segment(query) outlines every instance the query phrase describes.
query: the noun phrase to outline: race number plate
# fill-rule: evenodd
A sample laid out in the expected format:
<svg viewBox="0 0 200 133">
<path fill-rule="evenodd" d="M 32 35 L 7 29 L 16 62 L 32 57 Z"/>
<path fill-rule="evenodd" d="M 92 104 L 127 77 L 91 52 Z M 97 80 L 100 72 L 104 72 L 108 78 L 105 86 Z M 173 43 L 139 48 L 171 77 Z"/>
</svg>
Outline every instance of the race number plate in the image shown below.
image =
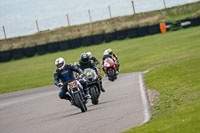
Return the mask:
<svg viewBox="0 0 200 133">
<path fill-rule="evenodd" d="M 78 87 L 77 81 L 74 80 L 74 81 L 68 83 L 68 84 L 69 87 L 72 91 L 73 89 Z"/>
</svg>

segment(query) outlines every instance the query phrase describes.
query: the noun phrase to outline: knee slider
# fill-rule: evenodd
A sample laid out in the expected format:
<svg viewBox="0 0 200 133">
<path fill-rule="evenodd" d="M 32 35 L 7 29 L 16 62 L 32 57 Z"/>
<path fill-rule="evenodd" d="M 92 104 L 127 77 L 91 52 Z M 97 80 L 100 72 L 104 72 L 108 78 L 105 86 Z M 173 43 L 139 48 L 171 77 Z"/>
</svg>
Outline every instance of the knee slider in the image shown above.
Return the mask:
<svg viewBox="0 0 200 133">
<path fill-rule="evenodd" d="M 59 93 L 60 100 L 61 99 L 65 99 L 65 94 L 61 93 Z"/>
</svg>

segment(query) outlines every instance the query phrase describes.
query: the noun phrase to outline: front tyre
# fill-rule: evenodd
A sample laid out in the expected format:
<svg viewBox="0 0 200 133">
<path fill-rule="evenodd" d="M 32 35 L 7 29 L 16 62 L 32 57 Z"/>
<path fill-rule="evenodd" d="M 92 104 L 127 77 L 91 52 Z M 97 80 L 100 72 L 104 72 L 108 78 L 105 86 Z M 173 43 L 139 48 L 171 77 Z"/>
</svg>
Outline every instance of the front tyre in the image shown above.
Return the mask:
<svg viewBox="0 0 200 133">
<path fill-rule="evenodd" d="M 81 94 L 79 93 L 75 93 L 74 96 L 76 105 L 80 108 L 82 112 L 83 112 L 87 111 L 87 107 L 86 106 L 84 102 L 83 104 L 83 101 L 81 99 Z"/>
<path fill-rule="evenodd" d="M 115 76 L 115 70 L 113 68 L 109 68 L 107 72 L 107 73 L 109 80 L 114 81 L 116 79 Z"/>
<path fill-rule="evenodd" d="M 91 87 L 90 90 L 92 103 L 93 104 L 95 105 L 98 104 L 98 98 L 96 90 L 96 87 Z"/>
</svg>

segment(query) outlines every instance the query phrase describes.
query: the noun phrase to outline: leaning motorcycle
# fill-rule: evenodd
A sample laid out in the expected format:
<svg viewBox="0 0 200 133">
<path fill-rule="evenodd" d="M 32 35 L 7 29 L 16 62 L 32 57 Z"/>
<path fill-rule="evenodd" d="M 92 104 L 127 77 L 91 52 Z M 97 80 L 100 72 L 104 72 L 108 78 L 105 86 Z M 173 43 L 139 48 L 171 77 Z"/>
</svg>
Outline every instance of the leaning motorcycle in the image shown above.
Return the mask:
<svg viewBox="0 0 200 133">
<path fill-rule="evenodd" d="M 107 57 L 104 61 L 104 66 L 103 67 L 104 71 L 107 75 L 109 80 L 114 81 L 116 78 L 117 80 L 117 66 L 115 64 L 114 60 L 108 57 L 108 59 Z"/>
<path fill-rule="evenodd" d="M 99 97 L 101 92 L 100 89 L 99 82 L 100 82 L 98 78 L 98 76 L 95 71 L 95 70 L 91 68 L 88 68 L 84 70 L 84 74 L 85 76 L 84 78 L 87 84 L 87 89 L 86 91 L 90 94 L 92 103 L 93 104 L 95 105 L 98 104 L 99 101 L 98 100 Z"/>
<path fill-rule="evenodd" d="M 86 102 L 86 101 L 83 97 L 83 93 L 80 88 L 79 86 L 81 85 L 78 80 L 71 80 L 73 81 L 69 81 L 67 84 L 68 88 L 68 91 L 71 96 L 73 105 L 81 109 L 82 113 L 83 112 L 87 111 Z"/>
</svg>

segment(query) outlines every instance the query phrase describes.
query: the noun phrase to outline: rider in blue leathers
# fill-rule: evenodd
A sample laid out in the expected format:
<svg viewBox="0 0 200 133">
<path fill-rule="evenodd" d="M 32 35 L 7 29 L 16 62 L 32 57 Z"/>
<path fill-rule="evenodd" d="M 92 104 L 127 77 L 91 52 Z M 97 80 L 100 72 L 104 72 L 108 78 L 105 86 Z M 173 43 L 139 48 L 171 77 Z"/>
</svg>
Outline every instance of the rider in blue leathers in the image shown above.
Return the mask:
<svg viewBox="0 0 200 133">
<path fill-rule="evenodd" d="M 82 70 L 76 66 L 75 66 L 71 64 L 65 64 L 65 60 L 62 58 L 58 58 L 57 60 L 56 58 L 55 64 L 57 67 L 57 68 L 54 73 L 54 82 L 56 86 L 61 87 L 62 87 L 59 93 L 59 97 L 62 99 L 65 99 L 70 101 L 71 103 L 71 96 L 67 94 L 67 86 L 66 84 L 62 84 L 67 82 L 69 81 L 74 80 L 75 80 L 75 78 L 73 74 L 73 71 L 77 72 L 78 74 L 79 72 L 80 77 L 83 77 L 84 75 Z M 86 88 L 86 82 L 85 84 L 84 80 L 80 79 L 78 81 L 80 82 L 79 87 L 82 91 Z M 86 100 L 87 98 L 87 97 L 83 91 L 83 94 L 85 98 Z"/>
</svg>

